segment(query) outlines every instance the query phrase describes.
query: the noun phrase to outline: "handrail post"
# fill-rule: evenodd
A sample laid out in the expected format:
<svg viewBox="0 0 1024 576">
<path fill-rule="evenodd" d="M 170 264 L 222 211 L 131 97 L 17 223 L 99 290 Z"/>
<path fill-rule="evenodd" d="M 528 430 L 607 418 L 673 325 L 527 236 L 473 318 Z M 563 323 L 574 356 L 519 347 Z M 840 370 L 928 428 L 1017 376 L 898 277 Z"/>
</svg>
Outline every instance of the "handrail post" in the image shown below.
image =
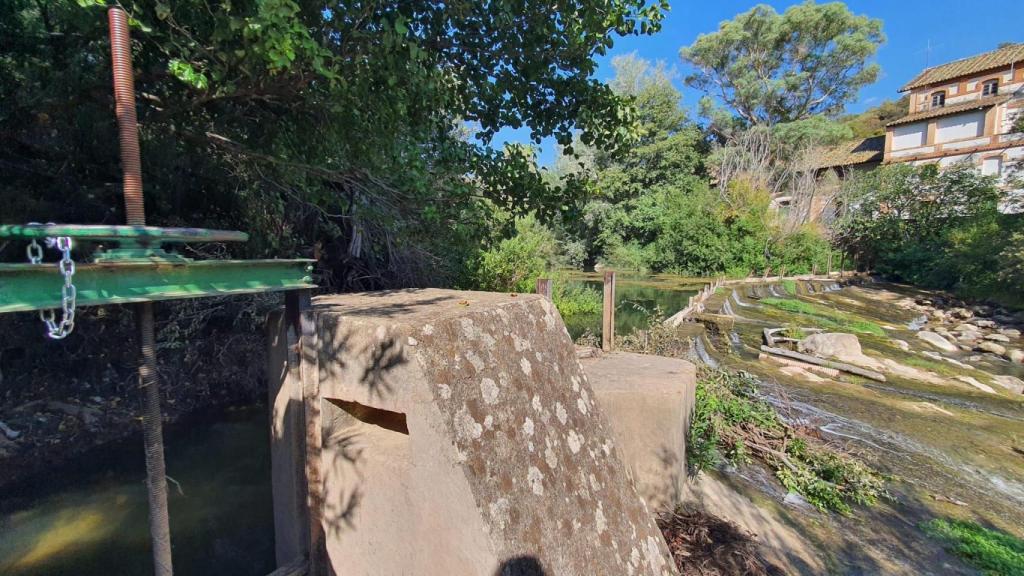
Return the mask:
<svg viewBox="0 0 1024 576">
<path fill-rule="evenodd" d="M 614 344 L 615 304 L 615 271 L 606 271 L 604 275 L 603 310 L 602 335 L 602 350 L 608 352 L 612 351 Z"/>
</svg>

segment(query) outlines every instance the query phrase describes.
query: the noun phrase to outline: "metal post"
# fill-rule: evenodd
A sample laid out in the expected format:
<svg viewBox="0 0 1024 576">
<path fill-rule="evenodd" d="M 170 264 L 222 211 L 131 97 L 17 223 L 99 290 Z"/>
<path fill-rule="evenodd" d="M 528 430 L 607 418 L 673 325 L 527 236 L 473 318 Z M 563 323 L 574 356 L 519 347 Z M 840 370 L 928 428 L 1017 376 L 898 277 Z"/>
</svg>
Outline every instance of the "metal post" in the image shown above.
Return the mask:
<svg viewBox="0 0 1024 576">
<path fill-rule="evenodd" d="M 552 280 L 547 278 L 538 278 L 536 282 L 536 293 L 544 296 L 547 300 L 552 301 Z"/>
<path fill-rule="evenodd" d="M 139 379 L 142 396 L 143 413 L 142 418 L 146 464 L 151 536 L 153 552 L 154 572 L 157 576 L 169 576 L 173 575 L 167 496 L 167 487 L 163 446 L 159 383 L 156 363 L 153 303 L 138 304 L 136 311 L 140 339 L 140 352 Z"/>
<path fill-rule="evenodd" d="M 606 271 L 604 275 L 602 338 L 602 349 L 607 352 L 613 350 L 614 344 L 615 300 L 615 271 Z"/>
<path fill-rule="evenodd" d="M 156 364 L 153 303 L 139 304 L 136 310 L 140 341 L 141 356 L 139 370 L 143 409 L 142 422 L 143 427 L 154 573 L 158 576 L 173 576 L 162 427 L 159 382 Z M 122 165 L 124 176 L 124 198 L 127 224 L 134 226 L 145 226 L 145 219 L 139 147 L 129 29 L 127 15 L 120 8 L 112 8 L 107 12 L 110 32 L 113 78 Z"/>
</svg>

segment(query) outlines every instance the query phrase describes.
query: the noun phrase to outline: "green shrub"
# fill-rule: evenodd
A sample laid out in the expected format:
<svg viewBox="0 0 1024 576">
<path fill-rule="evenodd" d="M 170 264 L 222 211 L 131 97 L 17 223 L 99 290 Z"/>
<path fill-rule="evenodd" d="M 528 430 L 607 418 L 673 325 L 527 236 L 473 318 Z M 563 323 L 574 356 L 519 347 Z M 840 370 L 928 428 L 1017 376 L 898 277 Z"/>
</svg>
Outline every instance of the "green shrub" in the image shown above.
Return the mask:
<svg viewBox="0 0 1024 576">
<path fill-rule="evenodd" d="M 566 318 L 581 314 L 587 315 L 601 313 L 603 306 L 603 294 L 597 290 L 580 283 L 567 281 L 562 277 L 553 278 L 552 298 L 562 317 Z"/>
<path fill-rule="evenodd" d="M 552 233 L 541 225 L 532 217 L 518 219 L 515 223 L 515 235 L 501 240 L 493 247 L 480 253 L 474 274 L 476 288 L 492 291 L 534 292 L 536 279 L 544 275 L 556 262 L 557 245 Z"/>
<path fill-rule="evenodd" d="M 958 520 L 937 519 L 924 523 L 921 527 L 929 535 L 942 541 L 950 551 L 991 576 L 1024 576 L 1024 541 L 1006 533 L 984 528 L 973 522 Z"/>
</svg>

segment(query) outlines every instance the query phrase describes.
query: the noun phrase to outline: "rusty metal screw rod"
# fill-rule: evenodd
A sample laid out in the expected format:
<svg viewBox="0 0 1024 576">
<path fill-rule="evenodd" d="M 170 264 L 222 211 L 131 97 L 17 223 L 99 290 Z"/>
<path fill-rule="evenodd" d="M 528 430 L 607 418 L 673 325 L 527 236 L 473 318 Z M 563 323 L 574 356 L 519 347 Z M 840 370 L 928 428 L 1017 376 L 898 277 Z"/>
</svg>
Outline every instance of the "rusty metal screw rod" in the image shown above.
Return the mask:
<svg viewBox="0 0 1024 576">
<path fill-rule="evenodd" d="M 167 495 L 167 486 L 163 446 L 159 383 L 156 365 L 154 317 L 152 303 L 144 303 L 137 306 L 136 310 L 141 352 L 139 368 L 139 377 L 143 408 L 143 426 L 154 572 L 158 576 L 169 576 L 173 575 Z M 124 198 L 127 224 L 135 226 L 145 226 L 144 207 L 130 40 L 127 15 L 120 8 L 111 8 L 108 13 L 110 31 L 113 77 L 121 154 L 124 176 Z"/>
</svg>

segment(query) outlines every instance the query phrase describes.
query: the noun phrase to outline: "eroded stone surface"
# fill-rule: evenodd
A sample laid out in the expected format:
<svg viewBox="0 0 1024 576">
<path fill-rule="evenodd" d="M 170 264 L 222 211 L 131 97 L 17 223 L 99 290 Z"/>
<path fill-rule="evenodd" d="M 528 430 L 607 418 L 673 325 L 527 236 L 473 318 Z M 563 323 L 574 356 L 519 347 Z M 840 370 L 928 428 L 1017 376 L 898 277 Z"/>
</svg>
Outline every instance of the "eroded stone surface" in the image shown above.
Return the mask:
<svg viewBox="0 0 1024 576">
<path fill-rule="evenodd" d="M 408 444 L 393 440 L 409 463 L 403 467 L 377 465 L 391 477 L 380 484 L 409 493 L 396 498 L 412 510 L 388 509 L 387 498 L 374 498 L 375 482 L 358 463 L 327 466 L 325 489 L 327 506 L 343 509 L 352 492 L 382 508 L 379 512 L 363 507 L 328 531 L 328 552 L 345 574 L 500 574 L 514 558 L 535 560 L 546 574 L 676 574 L 651 514 L 630 481 L 611 430 L 576 357 L 573 345 L 555 308 L 539 296 L 429 290 L 412 290 L 325 297 L 315 300 L 321 347 L 319 358 L 322 396 L 401 414 L 408 420 Z M 386 535 L 386 523 L 402 522 L 400 546 L 375 545 L 357 535 L 362 530 Z M 336 438 L 360 427 L 325 430 L 325 437 Z M 375 450 L 372 442 L 361 442 L 361 459 Z M 459 558 L 433 563 L 433 559 L 453 555 Z M 399 549 L 406 559 L 392 558 Z"/>
</svg>

